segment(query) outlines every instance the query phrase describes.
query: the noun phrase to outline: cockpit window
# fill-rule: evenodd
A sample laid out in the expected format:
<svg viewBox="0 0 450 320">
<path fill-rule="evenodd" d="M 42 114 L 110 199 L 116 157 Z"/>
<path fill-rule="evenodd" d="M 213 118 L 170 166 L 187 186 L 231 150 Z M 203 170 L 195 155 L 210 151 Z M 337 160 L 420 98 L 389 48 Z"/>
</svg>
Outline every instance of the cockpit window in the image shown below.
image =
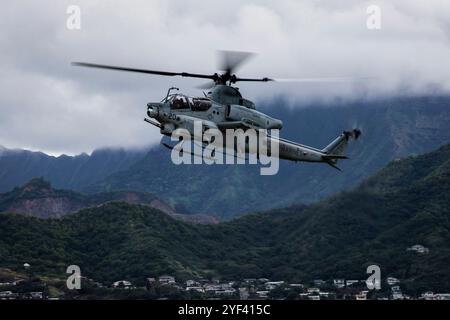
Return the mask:
<svg viewBox="0 0 450 320">
<path fill-rule="evenodd" d="M 212 105 L 210 100 L 209 99 L 201 98 L 194 98 L 191 100 L 192 106 L 192 110 L 195 111 L 207 111 L 211 106 Z"/>
<path fill-rule="evenodd" d="M 189 107 L 189 103 L 186 97 L 181 95 L 175 95 L 170 97 L 169 96 L 168 102 L 169 100 L 171 109 L 188 109 Z"/>
</svg>

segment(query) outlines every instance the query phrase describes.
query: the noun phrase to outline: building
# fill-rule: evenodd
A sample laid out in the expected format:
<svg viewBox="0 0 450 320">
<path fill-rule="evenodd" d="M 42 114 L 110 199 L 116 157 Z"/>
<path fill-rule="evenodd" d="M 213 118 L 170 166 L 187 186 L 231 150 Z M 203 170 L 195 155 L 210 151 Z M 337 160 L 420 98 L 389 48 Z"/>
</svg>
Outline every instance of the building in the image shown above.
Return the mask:
<svg viewBox="0 0 450 320">
<path fill-rule="evenodd" d="M 201 286 L 200 283 L 194 280 L 187 280 L 186 283 L 186 287 L 192 287 Z"/>
<path fill-rule="evenodd" d="M 334 286 L 339 289 L 342 288 L 346 287 L 345 286 L 345 280 L 341 279 L 334 279 L 333 282 Z"/>
<path fill-rule="evenodd" d="M 165 285 L 170 284 L 175 284 L 176 282 L 174 277 L 172 276 L 167 275 L 163 275 L 158 278 L 158 282 L 161 284 Z"/>
<path fill-rule="evenodd" d="M 126 280 L 119 280 L 121 281 L 117 281 L 113 283 L 113 287 L 116 288 L 125 288 L 127 289 L 131 287 L 132 286 L 131 282 L 130 282 Z"/>
<path fill-rule="evenodd" d="M 17 284 L 14 282 L 3 282 L 5 283 L 0 283 L 0 287 L 5 286 L 14 286 Z"/>
<path fill-rule="evenodd" d="M 367 292 L 361 292 L 357 294 L 355 296 L 356 301 L 357 300 L 367 300 Z"/>
<path fill-rule="evenodd" d="M 200 286 L 188 286 L 190 287 L 186 287 L 186 291 L 195 291 L 201 293 L 205 293 L 205 290 Z"/>
<path fill-rule="evenodd" d="M 392 292 L 401 292 L 400 286 L 392 286 L 391 288 Z"/>
<path fill-rule="evenodd" d="M 43 292 L 30 292 L 29 294 L 31 299 L 34 299 L 39 300 L 44 298 Z"/>
<path fill-rule="evenodd" d="M 235 294 L 236 292 L 237 291 L 233 288 L 229 288 L 231 289 L 220 290 L 216 290 L 215 293 L 215 295 L 226 296 L 231 296 Z"/>
<path fill-rule="evenodd" d="M 4 291 L 0 292 L 0 299 L 8 299 L 14 294 L 10 291 Z"/>
<path fill-rule="evenodd" d="M 395 300 L 403 300 L 405 298 L 401 292 L 394 292 L 392 295 L 392 299 Z"/>
<path fill-rule="evenodd" d="M 346 286 L 349 287 L 355 284 L 359 283 L 359 280 L 346 280 Z"/>
<path fill-rule="evenodd" d="M 326 281 L 319 279 L 315 280 L 313 282 L 315 286 L 320 287 L 326 285 Z"/>
<path fill-rule="evenodd" d="M 284 284 L 284 281 L 273 281 L 271 282 L 266 282 L 265 285 L 266 290 L 270 290 L 269 291 L 274 289 L 278 287 L 283 284 Z"/>
<path fill-rule="evenodd" d="M 399 284 L 401 282 L 396 278 L 392 277 L 388 277 L 387 280 L 388 285 L 392 286 L 393 285 Z"/>
<path fill-rule="evenodd" d="M 268 295 L 269 291 L 265 291 L 266 290 L 262 291 L 256 291 L 256 295 L 260 298 L 268 298 Z"/>
<path fill-rule="evenodd" d="M 428 292 L 422 293 L 420 298 L 422 299 L 429 300 L 433 300 L 435 295 L 434 294 L 433 292 L 429 291 Z"/>
<path fill-rule="evenodd" d="M 315 293 L 319 294 L 320 293 L 320 289 L 319 288 L 311 287 L 313 288 L 308 288 L 307 290 L 308 294 L 312 294 Z"/>
<path fill-rule="evenodd" d="M 418 245 L 414 245 L 406 249 L 408 251 L 413 251 L 419 254 L 425 254 L 429 253 L 429 249 L 423 246 L 424 245 L 416 244 Z"/>
</svg>

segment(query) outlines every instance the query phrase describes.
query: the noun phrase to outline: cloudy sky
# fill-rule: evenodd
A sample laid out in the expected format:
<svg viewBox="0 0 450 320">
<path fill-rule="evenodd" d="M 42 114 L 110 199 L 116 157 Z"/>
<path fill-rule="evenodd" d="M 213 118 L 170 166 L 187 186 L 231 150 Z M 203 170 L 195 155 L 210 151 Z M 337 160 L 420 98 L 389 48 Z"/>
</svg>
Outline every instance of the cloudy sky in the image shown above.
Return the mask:
<svg viewBox="0 0 450 320">
<path fill-rule="evenodd" d="M 148 101 L 160 101 L 169 86 L 176 85 L 189 94 L 202 94 L 195 86 L 204 82 L 200 80 L 180 79 L 71 67 L 70 61 L 83 61 L 162 70 L 211 73 L 216 71 L 216 50 L 223 49 L 256 52 L 256 56 L 238 71 L 240 76 L 265 76 L 277 78 L 302 77 L 370 77 L 369 80 L 333 84 L 299 83 L 241 84 L 241 91 L 256 102 L 286 93 L 301 106 L 307 101 L 336 98 L 353 99 L 360 96 L 373 97 L 401 94 L 448 93 L 450 89 L 450 6 L 448 0 L 400 0 L 380 1 L 334 0 L 220 1 L 84 0 L 4 1 L 0 13 L 0 65 L 2 73 L 0 80 L 0 145 L 12 148 L 26 148 L 55 154 L 89 152 L 98 147 L 113 146 L 139 147 L 160 140 L 158 131 L 142 122 Z M 377 5 L 381 11 L 381 30 L 367 29 L 367 7 Z M 81 29 L 67 29 L 67 9 L 71 4 L 80 7 Z"/>
</svg>

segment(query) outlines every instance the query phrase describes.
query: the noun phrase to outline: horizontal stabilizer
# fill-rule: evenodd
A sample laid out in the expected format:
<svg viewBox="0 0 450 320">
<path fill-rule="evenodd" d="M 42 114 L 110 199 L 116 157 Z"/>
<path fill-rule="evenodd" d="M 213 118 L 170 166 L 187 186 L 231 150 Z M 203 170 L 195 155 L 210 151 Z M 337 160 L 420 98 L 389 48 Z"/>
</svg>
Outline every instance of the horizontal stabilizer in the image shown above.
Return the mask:
<svg viewBox="0 0 450 320">
<path fill-rule="evenodd" d="M 344 159 L 350 159 L 347 156 L 343 155 L 324 155 L 323 154 L 322 159 L 326 161 L 327 160 Z"/>
<path fill-rule="evenodd" d="M 338 166 L 334 163 L 330 161 L 325 162 L 332 167 L 338 170 L 339 171 L 343 171 L 338 167 L 336 167 Z"/>
</svg>

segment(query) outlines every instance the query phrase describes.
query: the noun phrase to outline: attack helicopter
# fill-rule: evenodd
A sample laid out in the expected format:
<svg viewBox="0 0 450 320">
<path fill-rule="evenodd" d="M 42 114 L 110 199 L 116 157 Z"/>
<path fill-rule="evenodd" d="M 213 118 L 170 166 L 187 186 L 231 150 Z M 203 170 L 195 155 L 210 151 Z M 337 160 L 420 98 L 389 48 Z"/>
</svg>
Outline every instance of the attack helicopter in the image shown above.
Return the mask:
<svg viewBox="0 0 450 320">
<path fill-rule="evenodd" d="M 169 136 L 177 129 L 187 129 L 194 137 L 194 124 L 200 122 L 203 130 L 216 129 L 224 132 L 228 129 L 261 129 L 270 132 L 274 129 L 282 129 L 283 125 L 282 120 L 274 118 L 256 109 L 255 103 L 243 97 L 238 87 L 234 86 L 237 82 L 270 82 L 279 80 L 267 77 L 259 78 L 252 78 L 238 77 L 234 70 L 252 55 L 252 53 L 231 51 L 221 51 L 221 73 L 207 74 L 151 70 L 83 62 L 72 62 L 72 65 L 84 67 L 149 74 L 164 76 L 174 76 L 207 79 L 211 81 L 200 87 L 202 89 L 210 89 L 201 97 L 191 97 L 178 92 L 179 88 L 173 87 L 169 88 L 165 97 L 159 102 L 148 102 L 147 107 L 147 116 L 144 120 L 148 123 L 159 128 L 162 135 Z M 274 137 L 268 134 L 267 139 L 273 143 L 275 139 L 279 147 L 279 158 L 292 161 L 325 163 L 336 169 L 340 170 L 336 163 L 340 160 L 349 158 L 344 154 L 349 139 L 357 140 L 361 134 L 360 129 L 353 129 L 342 133 L 322 149 L 316 148 L 278 137 Z M 345 81 L 349 78 L 301 78 L 297 79 L 280 79 L 280 81 L 315 82 Z M 174 147 L 162 142 L 164 146 L 171 149 Z M 246 147 L 245 152 L 252 152 Z"/>
</svg>

